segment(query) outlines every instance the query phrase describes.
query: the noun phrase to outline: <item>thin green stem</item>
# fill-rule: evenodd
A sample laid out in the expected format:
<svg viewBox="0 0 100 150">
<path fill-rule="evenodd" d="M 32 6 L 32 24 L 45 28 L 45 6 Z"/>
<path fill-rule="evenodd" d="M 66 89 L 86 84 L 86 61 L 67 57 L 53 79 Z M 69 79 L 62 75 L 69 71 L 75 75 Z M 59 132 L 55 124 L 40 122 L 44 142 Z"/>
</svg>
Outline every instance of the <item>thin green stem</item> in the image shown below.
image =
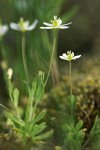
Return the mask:
<svg viewBox="0 0 100 150">
<path fill-rule="evenodd" d="M 70 96 L 72 96 L 72 79 L 71 66 L 71 61 L 69 61 L 69 67 L 70 79 Z"/>
<path fill-rule="evenodd" d="M 16 106 L 14 106 L 16 111 L 17 117 L 19 121 L 20 124 L 21 122 L 21 120 L 20 115 L 18 109 L 18 107 Z"/>
<path fill-rule="evenodd" d="M 24 69 L 27 83 L 28 89 L 29 87 L 29 78 L 27 66 L 26 60 L 25 49 L 25 34 L 23 32 L 22 37 L 22 57 Z"/>
<path fill-rule="evenodd" d="M 72 94 L 72 68 L 71 61 L 69 61 L 69 67 L 70 81 L 70 97 L 71 111 L 71 117 L 74 124 L 74 111 L 73 98 L 74 98 Z"/>
<path fill-rule="evenodd" d="M 30 99 L 30 112 L 29 123 L 31 121 L 33 112 L 33 99 Z"/>
<path fill-rule="evenodd" d="M 12 111 L 3 105 L 1 103 L 0 106 L 7 110 L 7 111 L 11 113 L 16 117 L 19 119 L 20 119 L 20 124 L 22 122 L 23 124 L 23 120 L 17 116 L 19 115 L 17 114 L 16 114 Z"/>
<path fill-rule="evenodd" d="M 18 117 L 15 113 L 3 105 L 1 103 L 0 106 L 7 110 L 7 111 L 11 113 L 16 117 Z"/>
<path fill-rule="evenodd" d="M 33 104 L 31 101 L 30 110 L 30 115 L 29 122 L 30 122 L 32 118 L 33 108 L 32 104 Z"/>
<path fill-rule="evenodd" d="M 53 47 L 51 57 L 49 68 L 46 80 L 45 81 L 45 86 L 46 86 L 50 73 L 52 65 L 53 58 L 55 49 L 56 41 L 56 33 L 55 32 L 56 32 L 54 28 L 54 35 Z"/>
<path fill-rule="evenodd" d="M 13 102 L 12 91 L 12 85 L 10 79 L 8 79 L 8 85 L 9 89 L 8 87 L 9 93 L 9 95 L 12 102 Z"/>
</svg>

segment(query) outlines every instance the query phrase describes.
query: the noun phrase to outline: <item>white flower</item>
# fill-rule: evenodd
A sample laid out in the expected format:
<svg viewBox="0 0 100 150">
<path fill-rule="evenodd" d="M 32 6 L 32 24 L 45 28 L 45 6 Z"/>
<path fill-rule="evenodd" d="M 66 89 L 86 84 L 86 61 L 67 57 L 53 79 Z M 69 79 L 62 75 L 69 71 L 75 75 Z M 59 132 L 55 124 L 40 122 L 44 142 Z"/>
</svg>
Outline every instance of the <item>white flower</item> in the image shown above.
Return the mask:
<svg viewBox="0 0 100 150">
<path fill-rule="evenodd" d="M 68 51 L 66 55 L 66 53 L 61 54 L 63 55 L 58 57 L 62 58 L 61 59 L 69 61 L 74 60 L 75 60 L 81 57 L 81 55 L 74 56 L 74 53 L 70 51 Z"/>
<path fill-rule="evenodd" d="M 47 26 L 45 27 L 39 27 L 42 29 L 55 29 L 59 28 L 60 29 L 65 29 L 70 27 L 68 25 L 72 23 L 72 22 L 66 24 L 62 24 L 62 20 L 59 18 L 58 20 L 56 15 L 55 17 L 54 15 L 54 20 L 51 20 L 51 23 L 48 23 L 44 22 L 43 24 Z"/>
<path fill-rule="evenodd" d="M 22 19 L 21 17 L 20 20 L 17 24 L 15 23 L 10 23 L 10 27 L 14 30 L 20 31 L 23 32 L 29 31 L 33 30 L 36 26 L 38 22 L 38 20 L 36 20 L 30 25 L 29 26 L 29 21 L 24 21 L 23 17 Z"/>
<path fill-rule="evenodd" d="M 11 80 L 13 73 L 13 72 L 12 68 L 9 68 L 7 72 L 8 78 L 10 80 Z"/>
<path fill-rule="evenodd" d="M 8 30 L 8 26 L 6 25 L 2 25 L 2 22 L 0 20 L 0 37 L 4 36 Z"/>
</svg>

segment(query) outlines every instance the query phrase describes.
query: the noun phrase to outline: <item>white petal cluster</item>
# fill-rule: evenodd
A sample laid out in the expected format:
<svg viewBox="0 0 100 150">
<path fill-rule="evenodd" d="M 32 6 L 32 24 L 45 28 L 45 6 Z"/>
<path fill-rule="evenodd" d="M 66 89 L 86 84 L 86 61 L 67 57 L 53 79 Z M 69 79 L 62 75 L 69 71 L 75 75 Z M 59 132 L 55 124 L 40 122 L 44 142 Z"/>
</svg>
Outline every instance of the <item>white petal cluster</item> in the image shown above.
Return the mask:
<svg viewBox="0 0 100 150">
<path fill-rule="evenodd" d="M 75 60 L 81 57 L 81 55 L 74 56 L 74 53 L 70 51 L 67 51 L 67 55 L 66 53 L 61 54 L 63 55 L 58 57 L 62 58 L 61 59 L 69 61 L 74 60 Z"/>
<path fill-rule="evenodd" d="M 6 25 L 2 25 L 1 20 L 0 22 L 0 37 L 4 36 L 8 30 L 8 26 Z"/>
<path fill-rule="evenodd" d="M 10 23 L 10 27 L 14 30 L 20 31 L 23 32 L 30 31 L 34 29 L 35 29 L 36 26 L 38 22 L 38 20 L 36 20 L 30 25 L 29 26 L 29 21 L 24 21 L 24 19 L 22 18 L 19 19 L 21 20 L 17 23 L 12 23 L 14 22 Z"/>
<path fill-rule="evenodd" d="M 70 27 L 68 25 L 72 23 L 72 22 L 66 24 L 62 24 L 62 21 L 59 17 L 57 20 L 57 16 L 54 16 L 54 20 L 51 20 L 51 23 L 49 23 L 43 22 L 43 24 L 47 26 L 43 27 L 39 27 L 42 29 L 58 29 L 56 28 L 62 29 L 66 29 Z"/>
</svg>

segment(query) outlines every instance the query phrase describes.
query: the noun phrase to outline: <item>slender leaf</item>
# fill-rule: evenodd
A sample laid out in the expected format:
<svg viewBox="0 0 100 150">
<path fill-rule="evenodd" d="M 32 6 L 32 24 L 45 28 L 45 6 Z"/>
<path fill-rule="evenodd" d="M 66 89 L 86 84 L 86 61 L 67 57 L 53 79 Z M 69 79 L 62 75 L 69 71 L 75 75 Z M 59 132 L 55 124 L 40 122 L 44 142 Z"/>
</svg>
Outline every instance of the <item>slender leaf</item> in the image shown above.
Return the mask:
<svg viewBox="0 0 100 150">
<path fill-rule="evenodd" d="M 40 99 L 41 101 L 42 96 L 43 98 L 44 92 L 44 82 L 43 84 L 44 77 L 44 73 L 40 71 L 37 78 L 36 85 L 36 89 L 34 97 L 37 102 L 39 102 Z"/>
<path fill-rule="evenodd" d="M 46 110 L 42 110 L 44 111 L 40 112 L 40 114 L 34 118 L 32 122 L 33 124 L 33 125 L 39 121 L 45 116 L 47 111 Z"/>
<path fill-rule="evenodd" d="M 46 123 L 44 122 L 38 125 L 37 124 L 33 126 L 33 131 L 30 132 L 32 133 L 30 133 L 32 137 L 33 137 L 38 134 L 46 128 Z"/>
<path fill-rule="evenodd" d="M 83 123 L 82 119 L 81 121 L 80 119 L 76 126 L 76 130 L 80 130 L 81 126 L 82 128 Z"/>
<path fill-rule="evenodd" d="M 15 126 L 17 125 L 22 126 L 24 126 L 24 123 L 22 119 L 19 120 L 17 117 L 13 116 L 13 114 L 7 113 L 7 115 L 6 113 L 7 117 L 11 119 Z"/>
<path fill-rule="evenodd" d="M 33 140 L 40 140 L 45 139 L 51 136 L 53 133 L 54 132 L 53 129 L 45 133 L 38 136 L 33 137 Z"/>
<path fill-rule="evenodd" d="M 13 92 L 14 102 L 14 104 L 17 108 L 19 96 L 19 91 L 16 87 Z"/>
</svg>

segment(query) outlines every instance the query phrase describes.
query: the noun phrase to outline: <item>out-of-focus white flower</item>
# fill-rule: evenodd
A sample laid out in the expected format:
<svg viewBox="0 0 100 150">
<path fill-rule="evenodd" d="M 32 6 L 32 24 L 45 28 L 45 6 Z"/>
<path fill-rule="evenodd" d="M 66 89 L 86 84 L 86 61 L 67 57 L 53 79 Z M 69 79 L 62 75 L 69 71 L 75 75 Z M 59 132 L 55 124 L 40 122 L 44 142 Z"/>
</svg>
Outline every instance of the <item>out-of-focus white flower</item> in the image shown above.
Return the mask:
<svg viewBox="0 0 100 150">
<path fill-rule="evenodd" d="M 57 20 L 57 16 L 54 16 L 54 20 L 51 20 L 51 23 L 49 23 L 43 22 L 44 25 L 46 25 L 46 27 L 39 27 L 42 29 L 58 29 L 56 28 L 62 29 L 66 29 L 70 27 L 68 25 L 72 23 L 72 22 L 66 24 L 62 24 L 62 21 L 59 17 Z"/>
<path fill-rule="evenodd" d="M 21 17 L 20 20 L 18 23 L 10 23 L 10 27 L 14 30 L 20 31 L 23 32 L 30 31 L 34 29 L 35 29 L 36 26 L 38 22 L 38 20 L 36 20 L 30 25 L 29 26 L 29 21 L 24 21 L 23 17 L 22 19 Z"/>
<path fill-rule="evenodd" d="M 7 61 L 6 60 L 2 60 L 1 62 L 1 66 L 3 70 L 6 70 L 8 66 L 7 63 Z"/>
<path fill-rule="evenodd" d="M 2 25 L 1 19 L 0 21 L 0 37 L 4 36 L 8 30 L 8 26 L 6 25 Z"/>
<path fill-rule="evenodd" d="M 7 72 L 8 78 L 10 80 L 11 80 L 13 73 L 13 72 L 12 68 L 9 68 Z"/>
<path fill-rule="evenodd" d="M 58 57 L 62 58 L 61 59 L 69 61 L 74 60 L 75 60 L 81 57 L 81 55 L 74 56 L 74 52 L 68 51 L 66 55 L 66 53 L 61 54 L 63 55 Z"/>
</svg>

